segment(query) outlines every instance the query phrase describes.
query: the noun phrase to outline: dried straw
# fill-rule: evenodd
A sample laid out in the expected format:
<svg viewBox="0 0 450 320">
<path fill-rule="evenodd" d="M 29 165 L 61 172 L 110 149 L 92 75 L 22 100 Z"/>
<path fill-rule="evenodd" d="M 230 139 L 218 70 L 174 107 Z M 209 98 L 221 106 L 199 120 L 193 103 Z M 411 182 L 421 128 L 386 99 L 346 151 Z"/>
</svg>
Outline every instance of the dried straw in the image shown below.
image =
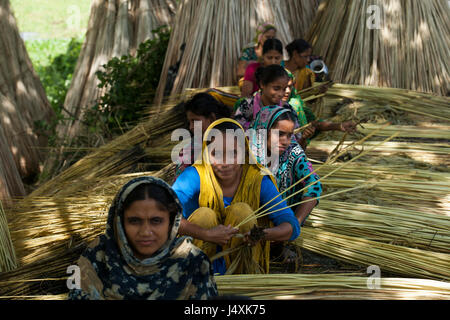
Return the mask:
<svg viewBox="0 0 450 320">
<path fill-rule="evenodd" d="M 382 271 L 387 271 L 406 276 L 450 281 L 450 254 L 440 253 L 426 250 L 409 248 L 403 246 L 384 243 L 373 241 L 352 236 L 347 236 L 337 233 L 324 231 L 319 228 L 303 227 L 299 238 L 294 241 L 296 245 L 314 252 L 339 260 L 363 266 L 378 265 Z"/>
<path fill-rule="evenodd" d="M 322 274 L 318 275 L 306 274 L 269 274 L 267 275 L 239 275 L 219 276 L 215 277 L 220 295 L 229 295 L 246 296 L 256 300 L 266 300 L 318 299 L 359 300 L 390 299 L 398 300 L 421 299 L 450 299 L 450 286 L 449 282 L 442 282 L 431 280 L 395 278 L 380 278 L 379 288 L 375 288 L 373 283 L 368 281 L 370 279 L 361 275 L 345 274 Z"/>
<path fill-rule="evenodd" d="M 0 200 L 0 273 L 12 270 L 16 268 L 17 266 L 16 258 L 14 248 L 11 239 L 9 231 L 8 224 L 5 213 L 3 209 L 2 203 Z"/>
<path fill-rule="evenodd" d="M 347 1 L 343 4 L 337 1 L 327 0 L 322 2 L 308 36 L 316 53 L 325 57 L 331 71 L 331 77 L 338 82 L 387 87 L 411 89 L 426 92 L 433 92 L 444 96 L 448 94 L 450 79 L 449 61 L 450 43 L 449 11 L 445 0 L 422 1 L 416 0 L 397 1 L 377 0 L 360 1 L 356 0 Z M 376 13 L 368 11 L 369 7 L 374 5 L 380 10 L 380 23 L 379 28 L 366 26 Z"/>
</svg>

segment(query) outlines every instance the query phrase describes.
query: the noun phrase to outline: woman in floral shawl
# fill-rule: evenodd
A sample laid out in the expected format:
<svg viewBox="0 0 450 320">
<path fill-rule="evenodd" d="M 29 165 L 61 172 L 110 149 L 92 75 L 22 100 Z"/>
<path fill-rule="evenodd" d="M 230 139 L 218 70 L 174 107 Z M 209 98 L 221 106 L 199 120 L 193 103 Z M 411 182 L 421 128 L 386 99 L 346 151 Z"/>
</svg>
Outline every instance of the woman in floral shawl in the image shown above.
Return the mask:
<svg viewBox="0 0 450 320">
<path fill-rule="evenodd" d="M 217 295 L 217 290 L 212 274 L 211 264 L 206 255 L 191 243 L 191 238 L 177 236 L 182 214 L 182 208 L 175 193 L 163 180 L 151 177 L 140 177 L 129 181 L 118 193 L 110 208 L 107 221 L 106 232 L 93 241 L 77 262 L 81 272 L 81 288 L 71 290 L 68 297 L 73 300 L 84 299 L 164 299 L 168 300 L 205 299 Z"/>
<path fill-rule="evenodd" d="M 318 177 L 315 173 L 302 148 L 292 138 L 296 116 L 292 110 L 277 106 L 268 106 L 261 109 L 256 118 L 252 127 L 256 132 L 252 139 L 252 150 L 256 157 L 259 163 L 268 166 L 268 161 L 271 150 L 279 152 L 279 161 L 274 167 L 272 163 L 272 170 L 281 194 L 298 181 L 303 179 L 303 181 L 282 195 L 289 206 L 293 205 L 293 210 L 300 224 L 303 224 L 309 214 L 318 203 L 317 198 L 322 194 L 322 187 Z M 279 134 L 278 138 L 273 135 L 273 129 L 279 129 Z M 306 189 L 292 197 L 287 198 L 303 188 Z M 299 204 L 299 202 L 309 200 L 310 201 Z"/>
</svg>

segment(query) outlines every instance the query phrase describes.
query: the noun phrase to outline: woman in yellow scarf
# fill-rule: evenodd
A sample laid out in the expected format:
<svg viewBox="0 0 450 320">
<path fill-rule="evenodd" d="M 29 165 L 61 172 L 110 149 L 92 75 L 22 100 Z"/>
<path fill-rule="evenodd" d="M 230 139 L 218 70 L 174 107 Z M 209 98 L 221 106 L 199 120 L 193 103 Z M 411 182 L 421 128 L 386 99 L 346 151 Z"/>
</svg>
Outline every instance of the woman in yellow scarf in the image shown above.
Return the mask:
<svg viewBox="0 0 450 320">
<path fill-rule="evenodd" d="M 178 234 L 192 236 L 195 244 L 199 247 L 211 258 L 223 250 L 232 249 L 244 244 L 240 249 L 213 261 L 214 273 L 269 273 L 270 241 L 283 241 L 296 239 L 300 232 L 300 226 L 293 212 L 279 194 L 274 178 L 267 169 L 258 164 L 249 147 L 249 143 L 241 126 L 233 119 L 221 119 L 212 123 L 204 135 L 202 150 L 202 159 L 184 171 L 178 178 L 173 187 L 183 206 L 183 217 Z M 250 230 L 256 225 L 263 230 L 264 236 L 260 241 L 254 241 L 250 236 Z M 256 218 L 254 211 L 279 196 L 264 208 L 270 208 L 267 216 Z"/>
</svg>

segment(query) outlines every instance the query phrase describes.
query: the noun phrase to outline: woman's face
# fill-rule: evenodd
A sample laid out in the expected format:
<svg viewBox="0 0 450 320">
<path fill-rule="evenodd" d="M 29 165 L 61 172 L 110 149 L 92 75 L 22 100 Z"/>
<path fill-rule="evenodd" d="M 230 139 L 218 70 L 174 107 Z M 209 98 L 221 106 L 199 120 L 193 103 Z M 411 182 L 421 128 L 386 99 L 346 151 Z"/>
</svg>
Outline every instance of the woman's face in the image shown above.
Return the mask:
<svg viewBox="0 0 450 320">
<path fill-rule="evenodd" d="M 276 50 L 270 50 L 264 54 L 263 55 L 263 66 L 266 67 L 272 65 L 280 65 L 283 57 L 281 53 Z"/>
<path fill-rule="evenodd" d="M 278 149 L 280 156 L 288 148 L 291 143 L 291 139 L 294 132 L 294 122 L 290 120 L 280 120 L 270 129 L 267 144 L 268 150 L 272 150 L 272 146 L 276 150 Z M 279 132 L 277 137 L 276 130 Z"/>
<path fill-rule="evenodd" d="M 239 143 L 238 138 L 231 138 L 225 134 L 223 134 L 222 141 L 222 145 L 219 144 L 209 145 L 212 146 L 207 148 L 210 150 L 210 159 L 212 168 L 214 173 L 218 180 L 222 181 L 227 182 L 233 181 L 238 178 L 240 166 L 245 162 L 244 151 L 244 147 Z M 227 140 L 229 140 L 234 141 L 227 146 Z"/>
<path fill-rule="evenodd" d="M 166 210 L 162 210 L 161 206 L 153 199 L 142 200 L 134 201 L 124 212 L 124 225 L 125 233 L 135 255 L 138 259 L 143 260 L 150 257 L 164 245 L 169 238 L 170 222 L 170 213 Z"/>
<path fill-rule="evenodd" d="M 292 79 L 290 78 L 287 86 L 285 90 L 285 93 L 282 99 L 283 102 L 288 102 L 293 89 L 294 84 Z"/>
<path fill-rule="evenodd" d="M 300 69 L 304 68 L 308 65 L 310 61 L 310 57 L 312 54 L 312 48 L 310 48 L 305 51 L 301 53 L 298 53 L 298 51 L 294 51 L 293 56 L 294 61 L 298 67 Z"/>
<path fill-rule="evenodd" d="M 260 39 L 260 45 L 262 46 L 266 40 L 270 39 L 274 39 L 276 36 L 276 30 L 274 29 L 270 29 L 263 33 Z"/>
<path fill-rule="evenodd" d="M 198 115 L 190 111 L 186 111 L 186 115 L 189 125 L 189 129 L 192 134 L 194 134 L 194 125 L 196 121 L 200 121 L 202 125 L 202 133 L 203 135 L 211 123 L 213 123 L 216 119 L 215 115 L 213 114 L 209 117 Z"/>
<path fill-rule="evenodd" d="M 280 77 L 274 81 L 265 85 L 261 84 L 262 98 L 264 105 L 278 105 L 285 95 L 286 89 L 288 87 L 289 77 Z"/>
</svg>

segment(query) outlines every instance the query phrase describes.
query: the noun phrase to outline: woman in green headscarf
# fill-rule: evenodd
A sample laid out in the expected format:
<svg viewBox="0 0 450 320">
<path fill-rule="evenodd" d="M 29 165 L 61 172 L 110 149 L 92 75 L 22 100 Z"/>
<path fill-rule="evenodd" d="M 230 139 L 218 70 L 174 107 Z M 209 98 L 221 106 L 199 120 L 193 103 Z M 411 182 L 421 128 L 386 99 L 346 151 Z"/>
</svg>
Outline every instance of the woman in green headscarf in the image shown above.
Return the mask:
<svg viewBox="0 0 450 320">
<path fill-rule="evenodd" d="M 256 35 L 254 39 L 252 44 L 247 46 L 243 49 L 241 57 L 240 56 L 237 71 L 237 75 L 238 79 L 243 78 L 245 73 L 246 68 L 250 62 L 255 62 L 259 60 L 262 56 L 262 48 L 264 43 L 267 39 L 271 39 L 276 37 L 276 28 L 274 24 L 265 22 L 258 25 L 256 31 Z"/>
<path fill-rule="evenodd" d="M 70 290 L 69 299 L 76 300 L 80 299 L 101 300 L 147 299 L 151 300 L 162 299 L 166 300 L 207 299 L 218 294 L 213 277 L 212 269 L 209 259 L 202 251 L 192 244 L 191 238 L 177 236 L 182 216 L 182 207 L 174 191 L 161 179 L 150 177 L 140 177 L 132 180 L 123 186 L 116 196 L 109 210 L 107 221 L 106 232 L 91 243 L 78 261 L 81 274 L 81 288 Z"/>
</svg>

